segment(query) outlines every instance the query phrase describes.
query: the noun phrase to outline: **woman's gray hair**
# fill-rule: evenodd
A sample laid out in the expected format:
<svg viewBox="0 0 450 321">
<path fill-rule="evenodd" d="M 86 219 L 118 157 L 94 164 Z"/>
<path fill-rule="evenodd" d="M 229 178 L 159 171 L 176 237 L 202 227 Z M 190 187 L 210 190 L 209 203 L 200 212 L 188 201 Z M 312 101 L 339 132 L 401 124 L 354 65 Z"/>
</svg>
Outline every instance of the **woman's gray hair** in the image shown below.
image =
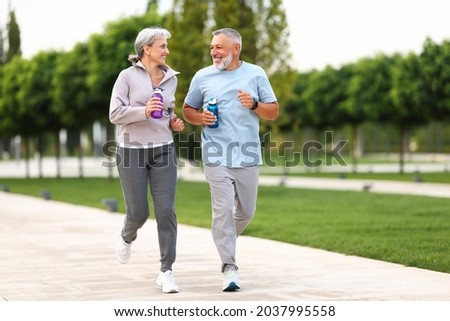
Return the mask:
<svg viewBox="0 0 450 321">
<path fill-rule="evenodd" d="M 228 28 L 223 28 L 212 32 L 213 36 L 220 35 L 218 34 L 223 34 L 227 36 L 229 38 L 235 43 L 240 45 L 241 49 L 242 47 L 242 38 L 238 31 L 234 30 L 236 29 Z"/>
<path fill-rule="evenodd" d="M 137 36 L 135 42 L 135 46 L 134 44 L 136 54 L 129 55 L 127 59 L 134 64 L 143 57 L 144 49 L 145 45 L 151 46 L 156 39 L 168 39 L 171 37 L 171 33 L 167 30 L 159 26 L 155 26 L 147 28 L 141 30 Z"/>
</svg>

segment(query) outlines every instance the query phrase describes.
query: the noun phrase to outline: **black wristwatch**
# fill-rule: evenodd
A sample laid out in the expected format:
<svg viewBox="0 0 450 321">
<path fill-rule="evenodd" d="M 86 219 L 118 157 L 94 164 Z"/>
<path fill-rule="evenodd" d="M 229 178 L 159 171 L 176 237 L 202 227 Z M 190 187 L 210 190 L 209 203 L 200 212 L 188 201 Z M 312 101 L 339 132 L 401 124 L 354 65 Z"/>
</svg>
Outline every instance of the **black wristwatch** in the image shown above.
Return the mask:
<svg viewBox="0 0 450 321">
<path fill-rule="evenodd" d="M 250 110 L 254 110 L 258 108 L 259 101 L 258 103 L 258 101 L 254 99 L 252 108 L 250 108 Z"/>
</svg>

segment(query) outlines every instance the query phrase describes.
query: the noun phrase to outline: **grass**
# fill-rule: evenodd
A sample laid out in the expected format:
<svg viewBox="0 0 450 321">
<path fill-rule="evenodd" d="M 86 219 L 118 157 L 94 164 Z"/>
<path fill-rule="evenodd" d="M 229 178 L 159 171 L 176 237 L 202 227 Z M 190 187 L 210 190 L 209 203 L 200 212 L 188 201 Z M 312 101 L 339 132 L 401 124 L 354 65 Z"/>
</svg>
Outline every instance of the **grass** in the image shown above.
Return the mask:
<svg viewBox="0 0 450 321">
<path fill-rule="evenodd" d="M 293 176 L 311 177 L 334 178 L 359 179 L 370 180 L 383 180 L 396 181 L 413 182 L 418 181 L 430 183 L 443 183 L 450 184 L 450 172 L 434 172 L 430 173 L 406 173 L 402 174 L 398 173 L 295 173 L 289 174 Z"/>
<path fill-rule="evenodd" d="M 402 195 L 374 194 L 366 192 L 326 191 L 260 186 L 257 210 L 255 218 L 244 234 L 258 237 L 370 258 L 438 271 L 450 273 L 450 199 Z M 51 191 L 52 199 L 71 203 L 106 209 L 101 200 L 107 197 L 115 197 L 119 202 L 119 211 L 124 213 L 124 207 L 119 179 L 109 180 L 105 178 L 66 178 L 62 179 L 44 178 L 42 179 L 0 179 L 0 185 L 8 185 L 10 192 L 39 196 L 42 190 Z M 177 188 L 177 214 L 179 223 L 209 228 L 211 220 L 210 198 L 207 184 L 180 181 Z"/>
</svg>

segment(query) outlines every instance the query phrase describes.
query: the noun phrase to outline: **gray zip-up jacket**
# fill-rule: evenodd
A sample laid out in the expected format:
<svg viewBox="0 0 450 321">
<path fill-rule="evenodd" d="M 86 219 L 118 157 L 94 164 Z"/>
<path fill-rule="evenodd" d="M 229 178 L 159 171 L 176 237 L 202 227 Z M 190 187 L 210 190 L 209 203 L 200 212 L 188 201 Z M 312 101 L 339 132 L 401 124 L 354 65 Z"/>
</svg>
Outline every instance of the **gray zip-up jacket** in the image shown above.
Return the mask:
<svg viewBox="0 0 450 321">
<path fill-rule="evenodd" d="M 150 148 L 166 144 L 173 142 L 172 133 L 169 124 L 170 119 L 173 114 L 175 106 L 175 93 L 178 82 L 176 75 L 180 73 L 164 65 L 165 75 L 158 87 L 162 89 L 164 108 L 163 117 L 160 119 L 146 118 L 145 111 L 146 102 L 151 98 L 154 89 L 149 75 L 142 63 L 139 60 L 137 63 L 120 72 L 113 88 L 110 103 L 109 118 L 111 122 L 116 125 L 118 130 L 117 135 L 119 146 L 124 147 Z"/>
</svg>

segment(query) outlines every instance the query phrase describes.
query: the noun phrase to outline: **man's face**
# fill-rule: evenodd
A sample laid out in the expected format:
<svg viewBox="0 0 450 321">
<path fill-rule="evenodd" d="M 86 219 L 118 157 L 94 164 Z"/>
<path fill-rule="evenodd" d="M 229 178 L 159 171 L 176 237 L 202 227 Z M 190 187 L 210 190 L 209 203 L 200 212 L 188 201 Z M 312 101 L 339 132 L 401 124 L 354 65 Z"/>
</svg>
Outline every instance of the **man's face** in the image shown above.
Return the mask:
<svg viewBox="0 0 450 321">
<path fill-rule="evenodd" d="M 219 69 L 224 70 L 228 68 L 233 59 L 233 45 L 229 39 L 223 34 L 218 35 L 214 36 L 211 42 L 210 47 L 210 54 L 213 60 L 214 65 Z"/>
</svg>

